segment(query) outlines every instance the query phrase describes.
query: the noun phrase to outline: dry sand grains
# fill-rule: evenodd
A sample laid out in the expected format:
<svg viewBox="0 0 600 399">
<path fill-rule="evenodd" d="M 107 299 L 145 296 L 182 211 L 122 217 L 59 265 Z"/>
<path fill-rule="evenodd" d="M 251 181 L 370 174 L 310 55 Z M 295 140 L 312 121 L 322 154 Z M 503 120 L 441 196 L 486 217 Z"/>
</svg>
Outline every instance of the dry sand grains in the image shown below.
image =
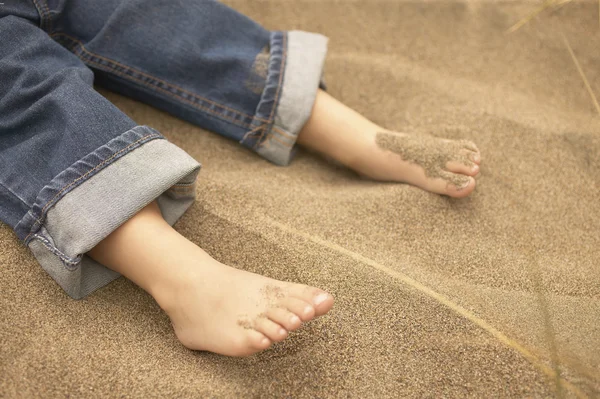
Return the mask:
<svg viewBox="0 0 600 399">
<path fill-rule="evenodd" d="M 433 136 L 421 134 L 404 134 L 389 132 L 378 132 L 376 135 L 376 143 L 380 148 L 391 151 L 397 154 L 405 161 L 419 165 L 424 169 L 426 176 L 433 178 L 441 178 L 451 183 L 460 188 L 469 183 L 472 180 L 467 176 L 460 174 L 451 173 L 446 170 L 447 163 L 451 161 L 462 163 L 468 166 L 472 163 L 467 156 L 462 152 L 466 149 L 476 150 L 476 148 L 471 146 L 468 141 L 464 140 L 455 141 L 443 140 Z"/>
</svg>

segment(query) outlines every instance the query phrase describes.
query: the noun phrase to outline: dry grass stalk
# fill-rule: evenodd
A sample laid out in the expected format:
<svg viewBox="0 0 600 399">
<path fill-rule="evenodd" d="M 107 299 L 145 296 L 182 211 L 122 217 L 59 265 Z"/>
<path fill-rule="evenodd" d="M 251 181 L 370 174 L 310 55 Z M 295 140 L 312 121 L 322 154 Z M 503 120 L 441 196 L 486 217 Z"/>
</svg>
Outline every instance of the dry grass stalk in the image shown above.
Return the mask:
<svg viewBox="0 0 600 399">
<path fill-rule="evenodd" d="M 545 0 L 538 8 L 533 11 L 528 15 L 516 23 L 507 30 L 506 33 L 512 33 L 516 31 L 526 24 L 536 16 L 542 12 L 546 9 L 550 7 L 557 8 L 562 6 L 572 1 L 573 0 Z"/>
<path fill-rule="evenodd" d="M 533 19 L 536 16 L 548 8 L 553 7 L 551 8 L 557 9 L 574 0 L 545 0 L 540 6 L 525 17 L 516 23 L 507 30 L 506 33 L 512 33 L 516 31 Z M 564 42 L 581 77 L 595 107 L 600 116 L 600 106 L 596 97 L 570 45 L 565 35 L 562 34 Z M 598 0 L 599 23 L 600 25 L 600 0 Z"/>
<path fill-rule="evenodd" d="M 594 93 L 575 55 L 565 35 L 562 34 L 563 39 L 568 50 L 584 83 L 587 90 L 598 113 L 600 114 L 600 106 Z"/>
</svg>

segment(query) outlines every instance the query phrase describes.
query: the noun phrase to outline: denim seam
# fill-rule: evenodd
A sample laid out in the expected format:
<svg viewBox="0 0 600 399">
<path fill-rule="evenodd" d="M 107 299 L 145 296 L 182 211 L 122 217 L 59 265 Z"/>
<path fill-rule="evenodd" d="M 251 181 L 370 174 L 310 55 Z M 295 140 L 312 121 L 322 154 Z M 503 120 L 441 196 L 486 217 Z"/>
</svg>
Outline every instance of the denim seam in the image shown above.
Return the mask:
<svg viewBox="0 0 600 399">
<path fill-rule="evenodd" d="M 260 135 L 252 148 L 256 151 L 258 147 L 264 144 L 264 140 L 265 136 L 269 138 L 275 137 L 271 133 L 271 131 L 274 127 L 274 118 L 279 101 L 279 97 L 283 80 L 283 76 L 285 68 L 287 53 L 287 34 L 282 34 L 282 46 L 281 63 L 279 71 L 279 78 L 275 95 L 273 101 L 273 105 L 268 120 L 261 126 L 259 128 Z M 253 132 L 251 131 L 243 138 L 241 142 L 245 140 L 246 136 L 250 135 Z M 257 116 L 256 116 L 257 121 L 263 119 Z"/>
<path fill-rule="evenodd" d="M 40 2 L 43 6 L 45 10 L 44 15 L 45 13 L 45 19 L 44 26 L 45 26 L 44 30 L 49 33 L 51 29 L 51 15 L 49 7 L 47 3 L 47 0 L 39 0 Z"/>
<path fill-rule="evenodd" d="M 58 36 L 62 36 L 76 43 L 80 47 L 81 51 L 106 62 L 111 63 L 124 69 L 129 73 L 141 75 L 154 80 L 172 89 L 178 90 L 191 96 L 196 99 L 212 104 L 232 112 L 238 115 L 249 119 L 254 118 L 263 121 L 261 118 L 249 115 L 242 112 L 221 104 L 209 99 L 199 96 L 180 87 L 167 82 L 150 74 L 132 68 L 117 61 L 92 52 L 86 48 L 84 44 L 79 40 L 63 32 L 57 32 L 50 35 L 53 37 Z M 167 92 L 165 93 L 179 100 L 185 101 L 186 99 L 176 94 L 176 93 Z M 153 88 L 157 87 L 146 82 L 137 80 L 139 83 L 147 86 Z M 105 65 L 113 71 L 117 70 L 110 65 Z M 132 76 L 125 75 L 126 79 Z M 97 62 L 94 62 L 99 65 L 104 65 Z M 211 112 L 213 111 L 207 108 L 207 111 Z"/>
<path fill-rule="evenodd" d="M 314 78 L 318 78 L 317 74 L 323 75 L 324 57 L 326 53 L 327 38 L 322 36 L 299 31 L 288 32 L 285 38 L 287 45 L 283 46 L 285 67 L 283 81 L 278 87 L 281 91 L 276 104 L 274 121 L 269 127 L 265 144 L 273 144 L 273 147 L 269 146 L 259 147 L 257 152 L 264 157 L 279 165 L 287 165 L 294 154 L 294 147 L 297 142 L 298 136 L 302 129 L 310 118 L 316 94 L 312 83 Z M 303 87 L 301 82 L 312 82 L 309 86 Z M 307 57 L 311 57 L 315 60 L 314 64 Z M 314 57 L 310 54 L 314 49 Z M 297 50 L 300 55 L 295 55 Z M 297 79 L 295 73 L 299 73 Z M 289 53 L 294 50 L 294 54 Z M 290 87 L 288 92 L 288 82 Z"/>
<path fill-rule="evenodd" d="M 270 139 L 276 137 L 272 134 L 272 130 L 275 126 L 274 119 L 279 103 L 280 99 L 280 95 L 283 83 L 285 71 L 285 67 L 287 63 L 287 33 L 283 35 L 282 46 L 282 59 L 280 69 L 280 73 L 277 90 L 275 96 L 274 103 L 269 119 L 270 126 L 266 128 L 266 136 Z"/>
<path fill-rule="evenodd" d="M 44 0 L 32 0 L 40 16 L 40 28 L 43 29 L 47 19 L 46 16 L 46 12 L 50 12 L 49 11 L 46 5 L 43 1 Z"/>
<path fill-rule="evenodd" d="M 250 136 L 258 134 L 262 134 L 267 124 L 265 123 L 264 123 L 246 132 L 242 138 L 239 142 L 240 144 L 244 144 L 245 140 Z M 252 147 L 254 150 L 256 146 L 256 142 Z"/>
<path fill-rule="evenodd" d="M 278 85 L 277 90 L 275 95 L 274 104 L 269 117 L 269 123 L 273 122 L 277 107 L 279 103 L 279 98 L 281 90 L 285 68 L 287 55 L 287 34 L 283 35 L 282 45 L 283 49 L 282 50 L 282 59 L 280 69 Z"/>
<path fill-rule="evenodd" d="M 211 107 L 218 107 L 221 105 L 215 105 L 207 106 L 179 96 L 163 88 L 147 84 L 142 80 L 136 80 L 136 82 L 140 84 L 139 89 L 146 90 L 153 92 L 159 92 L 168 97 L 173 97 L 173 99 L 183 106 L 188 106 L 192 108 L 194 112 L 201 111 L 205 113 L 209 117 L 218 119 L 223 122 L 231 124 L 245 129 L 249 128 L 251 124 L 227 115 L 226 113 L 231 111 L 218 112 L 220 111 L 211 109 Z M 106 64 L 100 63 L 84 56 L 80 57 L 89 67 L 91 65 L 103 70 L 108 71 L 127 81 L 132 81 L 137 78 L 133 77 L 129 80 L 129 76 L 122 72 L 112 68 Z"/>
<path fill-rule="evenodd" d="M 99 55 L 88 50 L 82 42 L 65 33 L 58 32 L 51 35 L 53 37 L 58 36 L 62 36 L 78 44 L 80 50 L 76 54 L 88 62 L 102 69 L 106 68 L 110 71 L 127 80 L 134 81 L 153 90 L 159 91 L 175 100 L 187 103 L 193 107 L 213 114 L 220 118 L 225 119 L 229 122 L 244 128 L 249 128 L 252 124 L 241 121 L 238 121 L 216 110 L 214 110 L 156 86 L 117 70 L 114 66 L 103 64 L 90 58 L 95 57 L 106 62 L 111 63 L 122 68 L 128 73 L 141 75 L 187 94 L 198 100 L 207 102 L 237 114 L 241 116 L 250 118 L 251 116 L 197 95 L 179 87 L 164 81 L 152 75 L 136 70 L 114 60 Z M 286 45 L 286 39 L 284 34 L 283 43 L 282 67 L 280 70 L 280 77 L 274 105 L 268 120 L 262 118 L 255 114 L 252 118 L 266 123 L 259 128 L 261 134 L 259 139 L 254 147 L 256 147 L 265 136 L 266 125 L 272 124 L 280 93 L 286 54 L 287 50 Z M 295 138 L 290 134 L 283 131 L 273 124 L 271 128 L 280 134 L 291 139 Z M 285 143 L 280 140 L 275 140 L 282 144 L 292 147 L 289 143 Z M 269 134 L 267 136 L 276 137 Z"/>
<path fill-rule="evenodd" d="M 264 126 L 261 134 L 254 147 L 259 147 L 261 143 L 264 143 L 265 134 L 269 139 L 273 139 L 275 136 L 271 134 L 271 130 L 275 128 L 274 119 L 276 112 L 277 107 L 279 103 L 279 98 L 283 81 L 283 78 L 285 69 L 287 53 L 287 35 L 283 35 L 282 46 L 282 58 L 279 75 L 279 80 L 277 86 L 277 90 L 274 98 L 274 102 L 268 121 Z"/>
<path fill-rule="evenodd" d="M 49 206 L 53 204 L 54 200 L 64 191 L 70 187 L 78 181 L 84 178 L 97 169 L 108 162 L 121 153 L 127 150 L 141 141 L 148 139 L 162 137 L 157 134 L 149 134 L 139 139 L 118 151 L 111 156 L 95 166 L 91 169 L 87 171 L 84 175 L 80 176 L 66 185 L 50 200 L 45 204 L 41 211 L 39 216 L 31 228 L 31 232 L 27 235 L 23 241 L 26 245 L 28 242 L 28 238 L 34 234 L 35 234 L 35 230 L 39 225 L 43 225 L 43 220 L 45 217 L 46 210 Z"/>
<path fill-rule="evenodd" d="M 46 27 L 45 29 L 48 34 L 51 32 L 52 28 L 52 19 L 53 17 L 51 12 L 49 8 L 47 0 L 40 0 L 43 5 L 44 5 L 46 12 L 46 19 L 45 23 Z"/>
<path fill-rule="evenodd" d="M 290 133 L 286 132 L 275 125 L 271 128 L 283 136 L 292 139 L 294 139 L 298 136 L 295 136 Z"/>
<path fill-rule="evenodd" d="M 74 271 L 77 269 L 77 265 L 81 262 L 81 257 L 75 259 L 77 260 L 71 260 L 73 259 L 67 256 L 50 243 L 50 241 L 43 237 L 35 233 L 31 240 L 37 239 L 51 252 L 58 256 L 65 265 L 69 271 Z"/>
<path fill-rule="evenodd" d="M 268 135 L 269 139 L 269 140 L 273 140 L 284 146 L 288 148 L 292 148 L 293 146 L 293 144 L 287 143 L 282 140 L 275 135 L 271 134 Z M 273 129 L 274 130 L 279 133 L 281 133 L 282 132 L 278 129 L 274 129 L 274 126 Z"/>
<path fill-rule="evenodd" d="M 169 91 L 157 86 L 149 84 L 143 81 L 118 70 L 108 65 L 100 63 L 84 55 L 80 56 L 86 63 L 94 65 L 100 69 L 108 70 L 113 73 L 127 80 L 135 82 L 150 89 L 151 90 L 160 92 L 180 102 L 186 103 L 197 109 L 207 112 L 215 116 L 228 122 L 244 128 L 249 128 L 250 124 L 242 121 L 238 121 L 224 114 L 197 103 L 185 98 L 177 96 L 177 94 L 169 92 Z M 218 103 L 216 106 L 220 106 Z"/>
<path fill-rule="evenodd" d="M 246 133 L 246 137 L 247 136 L 253 133 L 260 133 L 260 137 L 262 138 L 264 137 L 264 133 L 267 128 L 267 124 L 265 123 L 250 131 Z M 294 145 L 283 141 L 275 135 L 268 134 L 269 140 L 273 140 L 279 143 L 288 148 L 292 148 Z M 294 138 L 289 133 L 285 133 L 278 128 L 272 124 L 271 129 L 281 134 L 285 137 Z M 259 142 L 257 141 L 252 148 L 255 149 L 258 147 Z"/>
</svg>

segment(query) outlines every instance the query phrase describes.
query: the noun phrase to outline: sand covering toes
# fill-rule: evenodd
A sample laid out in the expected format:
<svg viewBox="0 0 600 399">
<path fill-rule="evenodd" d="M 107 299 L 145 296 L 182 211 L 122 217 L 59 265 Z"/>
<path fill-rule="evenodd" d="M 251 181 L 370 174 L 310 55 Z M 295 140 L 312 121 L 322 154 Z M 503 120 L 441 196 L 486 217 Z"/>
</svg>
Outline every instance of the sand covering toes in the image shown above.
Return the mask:
<svg viewBox="0 0 600 399">
<path fill-rule="evenodd" d="M 446 170 L 446 164 L 451 161 L 462 163 L 466 165 L 470 165 L 470 161 L 463 151 L 465 148 L 473 150 L 470 146 L 468 142 L 461 140 L 456 141 L 452 140 L 446 140 L 424 134 L 411 134 L 411 135 L 388 132 L 378 132 L 376 135 L 376 143 L 380 148 L 391 151 L 401 156 L 402 159 L 408 162 L 416 164 L 423 168 L 427 177 L 434 178 L 441 178 L 453 184 L 457 187 L 462 187 L 470 182 L 470 178 L 464 175 L 451 173 Z"/>
</svg>

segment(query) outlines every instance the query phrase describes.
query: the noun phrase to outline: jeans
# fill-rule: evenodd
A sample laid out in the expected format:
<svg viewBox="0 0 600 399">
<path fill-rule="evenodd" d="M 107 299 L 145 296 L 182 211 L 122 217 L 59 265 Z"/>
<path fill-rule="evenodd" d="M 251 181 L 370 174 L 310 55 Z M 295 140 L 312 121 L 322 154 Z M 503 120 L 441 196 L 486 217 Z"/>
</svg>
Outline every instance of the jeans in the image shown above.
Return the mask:
<svg viewBox="0 0 600 399">
<path fill-rule="evenodd" d="M 93 83 L 159 108 L 182 119 L 235 140 L 278 165 L 290 163 L 298 133 L 309 118 L 322 75 L 327 39 L 320 35 L 297 31 L 269 32 L 241 14 L 213 0 L 5 0 L 0 7 L 0 177 L 0 221 L 10 225 L 43 267 L 72 298 L 82 298 L 119 275 L 84 254 L 151 201 L 156 200 L 166 221 L 173 225 L 194 200 L 200 164 L 150 126 L 139 126 L 93 89 Z"/>
</svg>

